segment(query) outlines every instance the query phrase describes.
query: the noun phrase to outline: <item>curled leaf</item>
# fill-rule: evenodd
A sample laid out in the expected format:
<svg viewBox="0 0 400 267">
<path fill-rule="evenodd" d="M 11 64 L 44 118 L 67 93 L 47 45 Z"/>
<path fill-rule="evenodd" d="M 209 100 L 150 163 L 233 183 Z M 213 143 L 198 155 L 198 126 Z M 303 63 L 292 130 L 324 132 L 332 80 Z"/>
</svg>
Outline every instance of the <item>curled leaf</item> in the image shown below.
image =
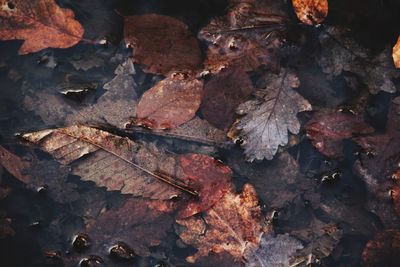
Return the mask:
<svg viewBox="0 0 400 267">
<path fill-rule="evenodd" d="M 328 13 L 328 0 L 292 0 L 292 4 L 295 12 L 299 20 L 306 24 L 311 25 L 315 25 L 319 24 L 327 17 Z"/>
<path fill-rule="evenodd" d="M 145 14 L 147 15 L 125 17 L 125 25 L 124 32 L 125 42 L 134 48 L 134 61 L 139 64 L 143 65 L 145 71 L 150 73 L 167 75 L 170 71 L 185 70 L 194 70 L 201 64 L 201 55 L 199 45 L 196 39 L 190 33 L 186 25 L 182 22 L 174 18 L 166 16 L 154 14 Z"/>
<path fill-rule="evenodd" d="M 150 89 L 143 94 L 137 106 L 136 117 L 133 122 L 135 125 L 142 125 L 148 128 L 155 129 L 167 129 L 174 128 L 192 119 L 200 106 L 201 98 L 202 100 L 203 83 L 189 74 L 181 72 L 183 73 L 173 73 Z"/>
<path fill-rule="evenodd" d="M 36 52 L 49 47 L 56 48 L 68 48 L 78 43 L 82 38 L 84 30 L 80 23 L 76 19 L 71 9 L 61 8 L 57 5 L 55 0 L 14 0 L 14 1 L 0 0 L 0 19 L 1 23 L 0 36 L 0 40 L 25 40 L 19 50 L 19 54 L 26 54 Z"/>
</svg>

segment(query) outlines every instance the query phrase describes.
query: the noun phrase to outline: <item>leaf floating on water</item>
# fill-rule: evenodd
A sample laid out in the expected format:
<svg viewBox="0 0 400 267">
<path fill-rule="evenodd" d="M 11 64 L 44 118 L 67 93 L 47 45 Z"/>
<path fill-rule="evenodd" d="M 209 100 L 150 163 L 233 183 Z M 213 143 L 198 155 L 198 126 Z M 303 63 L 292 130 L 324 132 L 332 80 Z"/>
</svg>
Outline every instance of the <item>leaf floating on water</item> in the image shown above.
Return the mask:
<svg viewBox="0 0 400 267">
<path fill-rule="evenodd" d="M 333 158 L 342 156 L 343 152 L 342 140 L 351 138 L 355 134 L 366 134 L 371 133 L 375 130 L 370 126 L 363 122 L 359 116 L 354 115 L 332 110 L 325 110 L 315 114 L 305 127 L 308 136 L 311 140 L 313 145 L 325 156 Z"/>
<path fill-rule="evenodd" d="M 311 25 L 316 25 L 321 23 L 327 17 L 328 13 L 328 0 L 292 0 L 292 4 L 295 12 L 299 20 L 306 24 Z"/>
<path fill-rule="evenodd" d="M 61 8 L 57 5 L 55 0 L 13 0 L 15 1 L 2 0 L 0 3 L 0 17 L 1 21 L 0 40 L 25 40 L 19 50 L 19 54 L 26 54 L 36 52 L 49 47 L 56 48 L 67 48 L 73 46 L 79 42 L 82 38 L 84 30 L 80 23 L 76 19 L 71 9 Z"/>
<path fill-rule="evenodd" d="M 243 102 L 252 93 L 253 87 L 252 82 L 246 73 L 238 66 L 226 69 L 215 75 L 208 81 L 206 83 L 204 87 L 204 96 L 201 105 L 201 111 L 204 117 L 214 126 L 222 130 L 226 130 L 231 126 L 235 119 L 235 110 L 239 104 Z"/>
<path fill-rule="evenodd" d="M 136 117 L 133 121 L 134 124 L 152 129 L 167 129 L 174 128 L 192 119 L 200 106 L 203 92 L 203 83 L 188 73 L 181 72 L 179 73 L 173 73 L 150 89 L 143 94 L 138 104 Z"/>
<path fill-rule="evenodd" d="M 400 68 L 400 37 L 399 37 L 396 44 L 395 45 L 392 50 L 392 56 L 394 64 L 397 67 L 395 68 Z"/>
<path fill-rule="evenodd" d="M 124 32 L 125 42 L 134 48 L 134 61 L 139 64 L 144 65 L 144 71 L 150 73 L 167 75 L 170 71 L 187 70 L 194 70 L 201 64 L 201 57 L 200 48 L 198 42 L 190 33 L 186 25 L 182 22 L 172 17 L 154 14 L 145 14 L 147 15 L 125 17 L 125 25 Z"/>
<path fill-rule="evenodd" d="M 242 261 L 245 251 L 258 246 L 263 233 L 267 233 L 272 230 L 265 226 L 265 219 L 262 214 L 254 188 L 250 184 L 244 185 L 242 193 L 237 194 L 232 191 L 226 193 L 224 197 L 205 213 L 202 218 L 193 216 L 186 219 L 177 220 L 178 224 L 185 227 L 178 234 L 183 242 L 193 246 L 198 250 L 194 255 L 187 257 L 187 261 L 192 263 L 197 261 L 199 258 L 204 257 L 212 253 L 220 253 L 227 252 L 233 256 L 235 260 Z"/>
<path fill-rule="evenodd" d="M 160 178 L 153 172 L 162 170 L 166 173 L 175 174 L 174 170 L 175 162 L 173 158 L 166 155 L 162 158 L 161 153 L 155 153 L 126 138 L 116 136 L 104 131 L 84 126 L 71 126 L 66 128 L 52 129 L 24 134 L 22 137 L 29 141 L 40 145 L 43 150 L 52 154 L 54 158 L 62 164 L 66 165 L 71 164 L 73 174 L 81 176 L 83 180 L 91 181 L 95 182 L 98 186 L 104 186 L 109 190 L 118 190 L 123 193 L 138 196 L 150 197 L 154 199 L 169 199 L 179 194 L 178 190 L 171 186 L 167 186 L 158 180 Z"/>
<path fill-rule="evenodd" d="M 246 102 L 240 105 L 237 109 L 238 115 L 243 115 L 236 127 L 240 134 L 243 135 L 244 142 L 243 147 L 244 147 L 246 156 L 249 161 L 266 159 L 271 160 L 276 153 L 279 146 L 283 146 L 287 144 L 288 140 L 288 131 L 294 134 L 299 133 L 300 128 L 300 124 L 297 118 L 297 113 L 311 110 L 311 104 L 293 89 L 299 87 L 300 83 L 298 77 L 293 73 L 283 69 L 279 74 L 274 74 L 268 73 L 260 79 L 259 89 L 254 93 L 255 99 Z"/>
</svg>

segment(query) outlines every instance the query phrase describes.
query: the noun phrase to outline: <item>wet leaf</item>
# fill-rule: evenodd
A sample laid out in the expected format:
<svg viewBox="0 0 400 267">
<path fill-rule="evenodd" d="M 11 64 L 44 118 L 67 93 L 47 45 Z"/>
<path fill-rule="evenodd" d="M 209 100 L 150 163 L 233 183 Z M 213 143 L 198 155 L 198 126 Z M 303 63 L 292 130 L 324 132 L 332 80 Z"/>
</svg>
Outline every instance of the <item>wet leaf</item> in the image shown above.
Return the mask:
<svg viewBox="0 0 400 267">
<path fill-rule="evenodd" d="M 139 64 L 143 65 L 144 71 L 150 73 L 167 75 L 170 71 L 189 70 L 194 70 L 201 64 L 201 55 L 199 45 L 196 39 L 190 33 L 187 26 L 182 22 L 174 18 L 166 16 L 154 14 L 145 14 L 147 15 L 125 17 L 125 23 L 124 32 L 125 42 L 134 49 L 134 61 Z"/>
<path fill-rule="evenodd" d="M 182 72 L 180 73 L 173 73 L 150 89 L 143 94 L 137 106 L 136 117 L 133 122 L 133 124 L 140 125 L 153 129 L 165 129 L 174 128 L 192 119 L 200 106 L 200 104 L 203 92 L 203 83 L 195 78 L 190 74 Z"/>
<path fill-rule="evenodd" d="M 269 235 L 264 235 L 261 239 L 260 245 L 257 250 L 252 252 L 245 256 L 247 260 L 246 267 L 278 267 L 295 266 L 291 264 L 291 263 L 295 257 L 297 251 L 303 248 L 303 246 L 301 242 L 287 234 L 280 234 L 276 236 L 272 234 L 267 234 Z"/>
<path fill-rule="evenodd" d="M 288 140 L 288 131 L 294 134 L 299 133 L 300 128 L 300 124 L 296 116 L 299 112 L 311 110 L 311 104 L 293 89 L 298 87 L 300 84 L 296 75 L 289 71 L 283 70 L 278 74 L 274 74 L 268 73 L 260 79 L 258 86 L 259 89 L 254 93 L 255 99 L 246 102 L 240 105 L 237 109 L 238 115 L 243 115 L 236 127 L 245 140 L 243 145 L 247 159 L 252 162 L 255 159 L 261 160 L 265 158 L 271 160 L 276 153 L 279 146 L 283 146 L 287 144 Z"/>
<path fill-rule="evenodd" d="M 0 214 L 0 239 L 1 239 L 12 236 L 16 233 L 15 232 L 12 227 L 12 220 L 6 216 L 2 211 Z"/>
<path fill-rule="evenodd" d="M 379 233 L 371 240 L 367 243 L 362 254 L 362 266 L 369 267 L 378 267 L 382 266 L 393 267 L 398 266 L 398 257 L 400 250 L 400 234 L 399 230 L 391 229 Z"/>
<path fill-rule="evenodd" d="M 343 147 L 342 142 L 344 139 L 348 139 L 352 137 L 356 134 L 365 134 L 372 133 L 374 129 L 362 121 L 362 119 L 358 116 L 333 110 L 324 110 L 315 114 L 305 127 L 308 136 L 311 140 L 313 145 L 324 155 L 333 158 L 343 156 Z"/>
<path fill-rule="evenodd" d="M 54 0 L 36 0 L 32 1 L 22 0 L 16 0 L 12 1 L 2 0 L 0 3 L 0 19 L 2 27 L 0 31 L 0 39 L 5 40 L 25 40 L 19 50 L 19 54 L 26 54 L 36 52 L 49 47 L 56 48 L 67 48 L 75 45 L 81 40 L 84 32 L 83 28 L 75 18 L 74 13 L 69 9 L 59 7 Z"/>
<path fill-rule="evenodd" d="M 400 68 L 400 37 L 399 37 L 396 44 L 395 45 L 392 50 L 392 56 L 394 64 L 397 67 L 395 68 Z"/>
<path fill-rule="evenodd" d="M 235 110 L 240 103 L 244 102 L 251 93 L 253 89 L 252 83 L 247 74 L 239 66 L 226 69 L 215 75 L 211 79 L 205 83 L 203 100 L 201 104 L 201 111 L 206 120 L 219 129 L 226 130 L 231 126 L 235 119 Z"/>
<path fill-rule="evenodd" d="M 172 228 L 174 221 L 171 214 L 176 208 L 172 202 L 164 201 L 159 201 L 130 198 L 124 203 L 122 207 L 116 210 L 108 210 L 100 214 L 97 219 L 89 221 L 86 226 L 86 232 L 92 241 L 91 250 L 98 254 L 103 254 L 106 258 L 109 253 L 110 248 L 118 244 L 123 243 L 132 250 L 134 254 L 144 257 L 150 256 L 150 248 L 159 245 L 162 239 L 164 239 Z"/>
<path fill-rule="evenodd" d="M 192 246 L 199 250 L 193 255 L 186 258 L 187 262 L 195 262 L 200 258 L 208 255 L 211 253 L 221 253 L 226 252 L 232 255 L 238 261 L 242 261 L 244 253 L 248 249 L 256 247 L 259 245 L 262 234 L 272 231 L 265 226 L 265 219 L 262 214 L 254 188 L 250 184 L 244 185 L 242 193 L 237 194 L 232 191 L 225 194 L 225 196 L 203 215 L 203 218 L 197 217 L 192 217 L 182 220 L 177 220 L 178 225 L 185 227 L 178 234 L 183 242 Z"/>
<path fill-rule="evenodd" d="M 328 0 L 292 0 L 292 4 L 295 12 L 299 20 L 306 24 L 311 25 L 316 25 L 321 23 L 327 17 L 328 13 Z"/>
<path fill-rule="evenodd" d="M 205 69 L 213 73 L 217 73 L 222 69 L 237 63 L 241 65 L 244 71 L 249 71 L 257 69 L 260 65 L 275 66 L 280 62 L 277 58 L 277 49 L 280 45 L 282 41 L 281 32 L 284 31 L 287 18 L 280 1 L 265 1 L 251 0 L 249 1 L 231 1 L 231 5 L 226 15 L 211 20 L 199 33 L 198 37 L 208 44 L 207 58 L 204 63 Z"/>
<path fill-rule="evenodd" d="M 30 165 L 29 162 L 22 160 L 21 158 L 10 152 L 6 149 L 4 147 L 0 146 L 0 165 L 1 165 L 11 174 L 16 178 L 22 182 L 26 184 L 30 182 L 32 178 L 28 174 L 23 171 L 27 169 L 31 166 Z"/>
</svg>

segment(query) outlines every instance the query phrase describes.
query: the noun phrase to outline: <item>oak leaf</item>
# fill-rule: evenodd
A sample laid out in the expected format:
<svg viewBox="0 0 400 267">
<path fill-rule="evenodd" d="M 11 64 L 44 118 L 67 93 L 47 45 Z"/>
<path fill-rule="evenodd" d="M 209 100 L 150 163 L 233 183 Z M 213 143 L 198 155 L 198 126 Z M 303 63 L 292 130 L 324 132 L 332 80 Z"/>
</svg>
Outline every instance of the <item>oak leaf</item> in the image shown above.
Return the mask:
<svg viewBox="0 0 400 267">
<path fill-rule="evenodd" d="M 193 255 L 186 258 L 187 262 L 195 262 L 200 258 L 206 256 L 210 253 L 221 253 L 226 252 L 232 255 L 236 261 L 242 261 L 245 253 L 247 249 L 253 249 L 259 245 L 262 235 L 272 230 L 265 226 L 265 219 L 262 214 L 254 188 L 248 184 L 244 184 L 242 193 L 237 194 L 232 191 L 226 193 L 223 198 L 204 214 L 202 218 L 193 216 L 183 220 L 177 220 L 177 223 L 184 228 L 179 234 L 182 241 L 187 244 L 194 246 L 198 251 Z"/>
<path fill-rule="evenodd" d="M 46 48 L 67 48 L 73 46 L 79 42 L 82 38 L 84 30 L 80 23 L 76 19 L 71 9 L 61 8 L 57 5 L 55 0 L 36 0 L 32 1 L 20 0 L 11 1 L 3 0 L 0 3 L 0 23 L 2 27 L 0 30 L 0 39 L 5 40 L 25 40 L 19 50 L 19 54 L 26 54 L 39 51 Z"/>
<path fill-rule="evenodd" d="M 340 157 L 343 153 L 343 146 L 342 142 L 344 139 L 348 139 L 352 137 L 356 134 L 365 134 L 372 133 L 374 129 L 362 121 L 362 119 L 358 116 L 333 110 L 325 110 L 315 114 L 305 127 L 308 136 L 311 140 L 313 145 L 324 155 L 331 158 Z"/>
<path fill-rule="evenodd" d="M 136 117 L 133 121 L 133 124 L 140 125 L 153 129 L 167 129 L 174 128 L 192 119 L 200 106 L 203 92 L 203 83 L 192 75 L 184 72 L 180 72 L 178 73 L 172 73 L 165 79 L 161 81 L 143 94 L 137 106 Z"/>
<path fill-rule="evenodd" d="M 287 144 L 288 140 L 288 131 L 294 134 L 299 133 L 300 128 L 300 124 L 296 116 L 299 112 L 311 110 L 311 104 L 293 89 L 299 87 L 300 83 L 298 77 L 293 73 L 284 69 L 278 74 L 268 73 L 261 78 L 257 87 L 260 88 L 254 93 L 255 99 L 246 102 L 240 105 L 237 109 L 237 113 L 243 116 L 236 125 L 236 129 L 243 135 L 244 142 L 242 146 L 244 147 L 246 156 L 249 161 L 266 159 L 271 160 L 277 151 L 279 146 L 283 146 Z"/>
<path fill-rule="evenodd" d="M 144 71 L 156 74 L 161 74 L 165 75 L 172 71 L 185 70 L 194 70 L 201 64 L 201 54 L 199 45 L 196 39 L 190 33 L 187 26 L 182 22 L 172 17 L 155 14 L 145 14 L 147 15 L 125 17 L 125 25 L 124 32 L 125 42 L 134 49 L 134 61 L 139 64 L 143 65 Z"/>
<path fill-rule="evenodd" d="M 245 100 L 251 94 L 253 87 L 251 80 L 245 72 L 239 66 L 228 68 L 211 77 L 211 79 L 205 83 L 203 100 L 201 104 L 201 111 L 206 120 L 216 127 L 222 130 L 226 130 L 231 126 L 235 119 L 235 110 L 239 104 Z"/>
<path fill-rule="evenodd" d="M 299 20 L 306 24 L 311 25 L 315 25 L 319 24 L 327 17 L 328 13 L 328 0 L 292 0 L 292 4 L 295 12 Z"/>
<path fill-rule="evenodd" d="M 394 66 L 395 64 L 396 68 L 400 68 L 400 37 L 399 37 L 396 44 L 395 45 L 392 50 L 392 57 L 394 62 Z"/>
</svg>

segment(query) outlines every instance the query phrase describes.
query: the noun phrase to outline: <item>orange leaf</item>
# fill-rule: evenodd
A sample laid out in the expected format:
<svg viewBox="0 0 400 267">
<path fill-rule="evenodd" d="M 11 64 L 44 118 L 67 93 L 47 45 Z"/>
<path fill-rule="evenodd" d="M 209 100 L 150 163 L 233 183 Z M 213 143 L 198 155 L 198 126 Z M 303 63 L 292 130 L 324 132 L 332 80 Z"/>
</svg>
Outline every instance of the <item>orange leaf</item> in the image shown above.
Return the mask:
<svg viewBox="0 0 400 267">
<path fill-rule="evenodd" d="M 68 48 L 78 43 L 82 38 L 84 30 L 80 23 L 74 17 L 72 10 L 59 7 L 54 0 L 16 0 L 14 1 L 0 0 L 0 19 L 1 23 L 0 36 L 0 40 L 25 40 L 19 50 L 19 54 L 26 54 L 36 52 L 49 47 L 56 48 Z"/>
<path fill-rule="evenodd" d="M 299 20 L 306 24 L 310 25 L 314 25 L 319 24 L 327 17 L 328 13 L 328 0 L 292 0 L 292 5 L 293 3 L 294 10 Z"/>
<path fill-rule="evenodd" d="M 393 48 L 392 53 L 393 60 L 396 67 L 396 68 L 400 68 L 400 36 L 397 41 L 397 42 Z"/>
</svg>

